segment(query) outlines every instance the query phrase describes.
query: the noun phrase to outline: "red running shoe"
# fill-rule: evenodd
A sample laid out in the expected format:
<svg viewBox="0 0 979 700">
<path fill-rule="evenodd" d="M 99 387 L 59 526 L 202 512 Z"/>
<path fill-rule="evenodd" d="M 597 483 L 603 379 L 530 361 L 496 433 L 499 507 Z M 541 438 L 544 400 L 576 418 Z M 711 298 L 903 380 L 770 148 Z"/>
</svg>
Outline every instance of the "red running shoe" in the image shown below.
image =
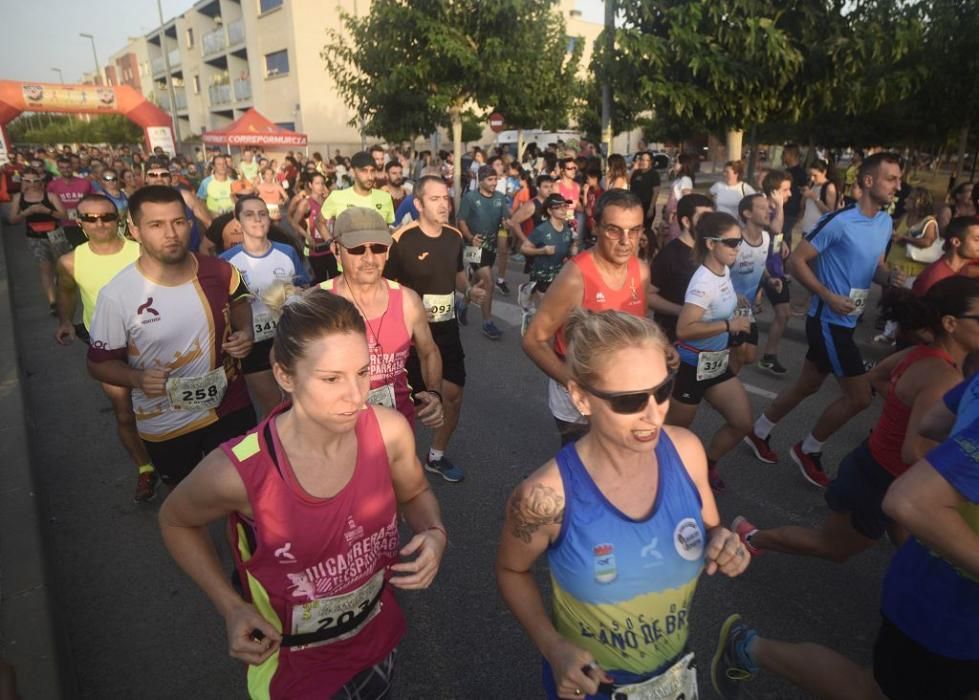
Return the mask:
<svg viewBox="0 0 979 700">
<path fill-rule="evenodd" d="M 771 448 L 769 444 L 770 437 L 763 439 L 757 436 L 752 429 L 743 440 L 752 450 L 758 460 L 768 464 L 776 464 L 778 460 L 778 456 Z"/>
<path fill-rule="evenodd" d="M 802 451 L 802 442 L 799 442 L 792 448 L 790 453 L 793 460 L 799 467 L 805 479 L 817 487 L 826 488 L 830 484 L 830 480 L 824 471 L 821 462 L 821 454 L 807 454 Z"/>
<path fill-rule="evenodd" d="M 719 493 L 725 491 L 726 485 L 724 481 L 719 474 L 719 469 L 715 466 L 709 463 L 708 470 L 708 479 L 711 489 L 715 492 Z"/>
<path fill-rule="evenodd" d="M 752 557 L 762 556 L 765 552 L 751 544 L 750 537 L 759 530 L 743 516 L 738 515 L 732 522 L 731 528 L 738 536 Z"/>
</svg>

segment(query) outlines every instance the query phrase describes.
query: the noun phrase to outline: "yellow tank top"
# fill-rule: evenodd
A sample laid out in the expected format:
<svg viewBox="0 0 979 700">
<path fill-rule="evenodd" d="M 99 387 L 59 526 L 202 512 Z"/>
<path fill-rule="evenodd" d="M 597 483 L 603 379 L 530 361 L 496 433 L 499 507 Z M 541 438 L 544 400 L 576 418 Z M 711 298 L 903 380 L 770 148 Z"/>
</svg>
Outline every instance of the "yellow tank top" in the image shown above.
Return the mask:
<svg viewBox="0 0 979 700">
<path fill-rule="evenodd" d="M 113 255 L 96 255 L 87 243 L 76 248 L 74 252 L 74 277 L 79 289 L 83 307 L 83 322 L 87 330 L 90 328 L 99 291 L 117 274 L 130 264 L 136 261 L 140 253 L 140 245 L 134 241 L 123 238 L 123 248 Z"/>
<path fill-rule="evenodd" d="M 228 179 L 222 181 L 212 178 L 207 187 L 206 207 L 211 211 L 218 214 L 230 211 L 234 208 L 234 203 L 231 196 L 231 190 L 232 180 Z"/>
</svg>

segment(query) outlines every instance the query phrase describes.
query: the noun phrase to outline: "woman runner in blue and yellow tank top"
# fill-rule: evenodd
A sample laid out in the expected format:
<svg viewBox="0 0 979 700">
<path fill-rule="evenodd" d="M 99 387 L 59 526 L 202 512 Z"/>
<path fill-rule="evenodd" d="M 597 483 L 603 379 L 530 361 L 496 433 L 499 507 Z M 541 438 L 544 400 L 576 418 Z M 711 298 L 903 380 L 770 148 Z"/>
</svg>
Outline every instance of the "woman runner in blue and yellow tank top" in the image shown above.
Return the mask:
<svg viewBox="0 0 979 700">
<path fill-rule="evenodd" d="M 688 643 L 691 602 L 701 570 L 736 576 L 745 570 L 749 558 L 733 533 L 720 526 L 717 508 L 708 481 L 704 447 L 689 430 L 663 425 L 675 376 L 666 368 L 666 336 L 649 320 L 614 311 L 596 313 L 575 310 L 566 326 L 570 398 L 590 423 L 588 435 L 565 447 L 517 488 L 509 501 L 497 562 L 497 579 L 503 597 L 544 657 L 544 685 L 548 698 L 610 697 L 613 691 L 631 697 L 636 685 L 661 697 L 695 696 L 696 676 Z M 551 572 L 554 612 L 548 616 L 530 567 L 545 552 Z"/>
</svg>

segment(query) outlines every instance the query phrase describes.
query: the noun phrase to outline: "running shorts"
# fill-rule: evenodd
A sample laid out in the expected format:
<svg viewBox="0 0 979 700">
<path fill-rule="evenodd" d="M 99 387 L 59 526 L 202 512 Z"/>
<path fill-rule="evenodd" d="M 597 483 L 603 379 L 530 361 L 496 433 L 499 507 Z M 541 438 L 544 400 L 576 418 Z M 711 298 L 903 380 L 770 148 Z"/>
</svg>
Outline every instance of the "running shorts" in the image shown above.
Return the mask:
<svg viewBox="0 0 979 700">
<path fill-rule="evenodd" d="M 730 338 L 729 345 L 732 348 L 747 344 L 757 346 L 759 339 L 759 332 L 757 322 L 752 321 L 748 333 L 735 333 L 729 334 Z"/>
<path fill-rule="evenodd" d="M 819 371 L 825 374 L 830 372 L 839 377 L 855 377 L 863 375 L 866 371 L 860 351 L 854 340 L 854 329 L 822 321 L 811 316 L 806 317 L 806 335 L 810 346 L 805 358 L 813 363 Z"/>
<path fill-rule="evenodd" d="M 778 293 L 768 284 L 763 285 L 766 296 L 772 306 L 779 304 L 786 304 L 790 303 L 790 280 L 786 279 L 782 279 L 782 290 Z"/>
<path fill-rule="evenodd" d="M 465 354 L 462 345 L 457 322 L 453 320 L 437 323 L 430 325 L 434 341 L 440 352 L 442 360 L 443 379 L 464 388 L 466 379 L 465 360 Z M 414 346 L 412 344 L 406 364 L 409 384 L 413 391 L 423 391 L 427 388 L 423 379 L 420 361 Z M 434 388 L 440 392 L 439 387 Z"/>
<path fill-rule="evenodd" d="M 245 375 L 257 373 L 271 369 L 270 356 L 274 341 L 272 338 L 254 343 L 251 350 L 247 356 L 241 360 L 242 373 Z"/>
<path fill-rule="evenodd" d="M 889 487 L 894 482 L 894 477 L 876 462 L 870 452 L 866 439 L 845 457 L 841 463 L 837 475 L 825 492 L 825 500 L 832 511 L 839 513 L 849 513 L 853 528 L 865 537 L 875 540 L 881 539 L 892 521 L 882 510 L 883 499 Z"/>
<path fill-rule="evenodd" d="M 698 382 L 696 376 L 698 367 L 681 361 L 678 371 L 672 398 L 681 403 L 692 405 L 698 405 L 702 401 L 707 390 L 713 386 L 735 378 L 729 367 L 722 374 L 716 377 Z"/>
</svg>

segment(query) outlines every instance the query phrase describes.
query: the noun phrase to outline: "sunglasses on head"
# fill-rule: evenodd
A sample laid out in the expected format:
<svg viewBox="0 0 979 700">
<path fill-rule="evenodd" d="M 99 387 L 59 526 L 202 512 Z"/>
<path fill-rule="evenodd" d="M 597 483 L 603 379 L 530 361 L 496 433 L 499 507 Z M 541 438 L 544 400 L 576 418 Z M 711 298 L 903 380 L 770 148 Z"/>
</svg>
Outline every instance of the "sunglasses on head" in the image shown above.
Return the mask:
<svg viewBox="0 0 979 700">
<path fill-rule="evenodd" d="M 345 247 L 346 252 L 355 256 L 360 256 L 365 254 L 368 248 L 374 255 L 379 255 L 387 253 L 388 249 L 388 245 L 377 243 L 372 243 L 351 247 Z"/>
<path fill-rule="evenodd" d="M 709 237 L 705 240 L 710 240 L 724 245 L 730 248 L 735 249 L 739 247 L 743 241 L 743 237 L 729 238 L 713 237 Z"/>
<path fill-rule="evenodd" d="M 118 213 L 114 212 L 102 214 L 79 214 L 79 220 L 85 223 L 112 222 L 117 221 L 119 217 Z"/>
<path fill-rule="evenodd" d="M 664 381 L 655 387 L 647 390 L 632 392 L 605 392 L 595 389 L 584 384 L 579 385 L 591 394 L 606 401 L 614 413 L 621 414 L 633 414 L 638 413 L 647 407 L 651 395 L 658 405 L 666 402 L 672 395 L 676 377 L 675 373 L 670 372 Z"/>
<path fill-rule="evenodd" d="M 103 175 L 101 179 L 104 181 L 114 181 L 118 178 L 117 177 L 113 175 Z"/>
</svg>

